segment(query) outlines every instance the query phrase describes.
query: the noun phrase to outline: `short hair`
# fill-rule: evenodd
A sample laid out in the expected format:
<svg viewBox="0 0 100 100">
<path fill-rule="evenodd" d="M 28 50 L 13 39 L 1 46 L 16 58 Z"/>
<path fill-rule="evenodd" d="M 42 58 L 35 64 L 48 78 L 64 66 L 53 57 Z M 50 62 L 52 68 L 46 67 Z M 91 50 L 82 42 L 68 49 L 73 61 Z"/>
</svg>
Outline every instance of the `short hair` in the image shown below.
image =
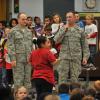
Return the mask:
<svg viewBox="0 0 100 100">
<path fill-rule="evenodd" d="M 6 22 L 7 21 L 4 20 L 0 21 L 0 22 L 2 25 L 3 26 L 7 27 L 6 26 Z"/>
<path fill-rule="evenodd" d="M 18 13 L 18 14 L 17 18 L 21 18 L 19 17 L 23 14 L 27 15 L 26 14 L 25 12 L 22 12 Z"/>
<path fill-rule="evenodd" d="M 45 95 L 44 100 L 60 100 L 59 96 L 55 94 L 50 94 L 46 96 Z"/>
<path fill-rule="evenodd" d="M 88 18 L 92 20 L 94 20 L 94 15 L 92 14 L 87 14 L 85 18 L 87 17 Z"/>
<path fill-rule="evenodd" d="M 92 96 L 85 96 L 81 99 L 84 100 L 94 100 L 94 97 Z"/>
<path fill-rule="evenodd" d="M 34 22 L 36 22 L 36 19 L 40 19 L 40 17 L 36 16 L 34 18 Z"/>
<path fill-rule="evenodd" d="M 75 89 L 73 89 L 71 93 L 71 95 L 78 94 L 76 93 L 81 93 L 81 90 L 77 88 Z"/>
<path fill-rule="evenodd" d="M 74 89 L 71 93 L 71 95 L 70 100 L 82 100 L 82 98 L 84 95 L 80 89 Z"/>
<path fill-rule="evenodd" d="M 76 88 L 80 89 L 81 88 L 81 84 L 77 82 L 72 82 L 70 85 L 70 89 L 71 91 Z"/>
<path fill-rule="evenodd" d="M 75 17 L 76 12 L 75 14 L 75 11 L 70 11 L 65 14 L 72 13 Z"/>
<path fill-rule="evenodd" d="M 49 15 L 48 15 L 43 18 L 48 18 L 50 19 L 53 18 Z"/>
<path fill-rule="evenodd" d="M 95 89 L 91 88 L 90 88 L 86 90 L 85 89 L 85 94 L 88 95 L 90 95 L 94 97 L 96 94 L 96 93 Z"/>
<path fill-rule="evenodd" d="M 75 14 L 79 14 L 79 12 L 75 11 L 74 12 Z"/>
<path fill-rule="evenodd" d="M 98 80 L 94 82 L 94 87 L 96 90 L 96 91 L 100 92 L 100 80 Z"/>
<path fill-rule="evenodd" d="M 51 93 L 45 92 L 43 93 L 41 93 L 39 97 L 39 100 L 44 100 L 45 97 L 49 95 L 51 95 Z"/>
<path fill-rule="evenodd" d="M 28 16 L 27 19 L 29 19 L 33 20 L 34 19 L 30 16 Z"/>
<path fill-rule="evenodd" d="M 59 85 L 58 90 L 59 94 L 65 93 L 69 93 L 69 87 L 70 85 L 65 83 L 61 83 L 63 84 Z"/>
</svg>

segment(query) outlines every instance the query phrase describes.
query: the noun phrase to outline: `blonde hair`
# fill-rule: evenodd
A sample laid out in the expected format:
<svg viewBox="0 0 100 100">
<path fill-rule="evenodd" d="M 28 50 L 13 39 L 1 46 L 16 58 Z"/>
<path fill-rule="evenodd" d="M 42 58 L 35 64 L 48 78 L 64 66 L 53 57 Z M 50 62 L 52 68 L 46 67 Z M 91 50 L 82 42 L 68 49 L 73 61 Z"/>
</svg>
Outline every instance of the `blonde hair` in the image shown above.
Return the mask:
<svg viewBox="0 0 100 100">
<path fill-rule="evenodd" d="M 100 91 L 100 80 L 98 80 L 94 82 L 94 88 L 98 91 Z"/>
<path fill-rule="evenodd" d="M 23 87 L 25 86 L 21 86 L 17 88 L 16 88 L 14 96 L 14 100 L 21 100 L 28 96 L 28 93 L 27 88 Z M 25 95 L 21 97 L 20 94 L 22 91 L 24 94 Z M 24 91 L 23 92 L 23 90 L 24 90 Z"/>
<path fill-rule="evenodd" d="M 47 95 L 44 99 L 45 100 L 60 100 L 59 96 L 58 96 L 54 94 L 49 94 L 51 95 Z"/>
<path fill-rule="evenodd" d="M 90 96 L 85 96 L 81 99 L 84 100 L 94 100 L 94 97 Z"/>
<path fill-rule="evenodd" d="M 78 88 L 76 88 L 72 90 L 71 95 L 74 95 L 78 93 L 81 93 L 81 90 Z"/>
<path fill-rule="evenodd" d="M 94 15 L 92 14 L 87 14 L 85 18 L 88 18 L 94 21 Z"/>
<path fill-rule="evenodd" d="M 19 90 L 23 88 L 27 90 L 26 91 L 28 90 L 23 86 L 18 87 L 15 91 L 15 96 L 16 96 Z"/>
</svg>

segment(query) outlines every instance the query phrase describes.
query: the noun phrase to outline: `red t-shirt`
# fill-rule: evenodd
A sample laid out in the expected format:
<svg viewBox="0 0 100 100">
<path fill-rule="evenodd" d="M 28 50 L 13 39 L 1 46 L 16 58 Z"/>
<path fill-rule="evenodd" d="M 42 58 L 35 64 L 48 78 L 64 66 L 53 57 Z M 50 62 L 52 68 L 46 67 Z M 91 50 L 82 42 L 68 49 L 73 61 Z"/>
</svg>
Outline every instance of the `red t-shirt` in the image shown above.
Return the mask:
<svg viewBox="0 0 100 100">
<path fill-rule="evenodd" d="M 40 49 L 38 49 L 34 51 L 32 51 L 32 53 L 30 57 L 30 59 L 31 63 L 34 68 L 34 72 L 33 73 L 32 78 L 40 78 L 44 79 L 50 83 L 53 84 L 55 83 L 54 77 L 54 73 L 52 64 L 50 64 L 56 60 L 56 59 L 54 55 L 52 54 L 54 53 L 51 53 L 50 49 L 42 48 Z"/>
<path fill-rule="evenodd" d="M 6 57 L 5 59 L 6 61 L 6 69 L 12 69 L 11 63 L 10 59 L 8 55 L 8 50 L 6 48 L 4 52 Z"/>
<path fill-rule="evenodd" d="M 4 67 L 7 69 L 12 69 L 11 64 L 11 62 L 8 62 L 5 58 L 5 66 L 3 64 L 3 60 L 1 59 L 2 57 L 2 52 L 0 52 L 0 67 Z M 8 53 L 7 49 L 4 49 L 4 56 L 8 57 L 6 56 Z M 9 59 L 10 59 L 10 58 L 9 57 Z"/>
</svg>

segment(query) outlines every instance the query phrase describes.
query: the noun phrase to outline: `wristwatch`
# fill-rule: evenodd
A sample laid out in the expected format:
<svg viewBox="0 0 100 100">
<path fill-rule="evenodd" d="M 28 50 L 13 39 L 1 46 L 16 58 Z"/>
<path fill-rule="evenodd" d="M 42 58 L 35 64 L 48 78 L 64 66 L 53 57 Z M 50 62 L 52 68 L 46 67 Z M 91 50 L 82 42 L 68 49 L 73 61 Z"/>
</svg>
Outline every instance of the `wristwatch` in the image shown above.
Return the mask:
<svg viewBox="0 0 100 100">
<path fill-rule="evenodd" d="M 96 0 L 85 0 L 85 4 L 88 9 L 92 9 L 96 7 Z"/>
</svg>

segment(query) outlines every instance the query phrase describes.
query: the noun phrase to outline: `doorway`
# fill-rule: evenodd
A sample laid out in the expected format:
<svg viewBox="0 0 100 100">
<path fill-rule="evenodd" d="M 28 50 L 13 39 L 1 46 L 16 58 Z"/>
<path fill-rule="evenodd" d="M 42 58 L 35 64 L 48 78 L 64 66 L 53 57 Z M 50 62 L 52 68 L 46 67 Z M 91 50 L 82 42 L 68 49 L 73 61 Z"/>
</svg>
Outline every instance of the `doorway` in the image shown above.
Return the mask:
<svg viewBox="0 0 100 100">
<path fill-rule="evenodd" d="M 0 0 L 0 22 L 2 20 L 6 20 L 7 16 L 7 0 Z"/>
</svg>

